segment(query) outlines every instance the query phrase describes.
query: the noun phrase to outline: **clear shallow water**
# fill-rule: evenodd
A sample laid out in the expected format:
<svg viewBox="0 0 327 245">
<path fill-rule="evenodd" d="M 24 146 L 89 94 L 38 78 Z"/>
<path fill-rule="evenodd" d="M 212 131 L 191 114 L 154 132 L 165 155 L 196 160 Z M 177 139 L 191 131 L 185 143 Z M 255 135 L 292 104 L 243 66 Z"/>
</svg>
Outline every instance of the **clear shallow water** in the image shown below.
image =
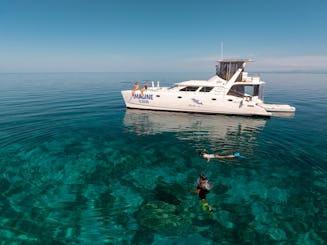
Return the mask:
<svg viewBox="0 0 327 245">
<path fill-rule="evenodd" d="M 327 118 L 326 74 L 261 74 L 267 82 L 265 94 L 266 102 L 289 103 L 297 107 L 296 115 L 289 117 L 273 117 L 269 119 L 139 111 L 125 109 L 120 93 L 121 89 L 130 86 L 129 81 L 147 79 L 160 80 L 163 85 L 186 79 L 207 78 L 211 74 L 201 73 L 186 74 L 180 73 L 66 73 L 62 74 L 0 74 L 0 207 L 0 240 L 5 244 L 210 244 L 324 244 L 327 240 L 327 158 L 326 154 Z M 211 219 L 202 209 L 199 198 L 191 192 L 200 172 L 206 173 L 213 187 L 207 199 L 216 211 Z M 197 152 L 204 149 L 222 154 L 241 152 L 247 159 L 233 159 L 213 160 L 209 163 L 198 157 Z"/>
</svg>

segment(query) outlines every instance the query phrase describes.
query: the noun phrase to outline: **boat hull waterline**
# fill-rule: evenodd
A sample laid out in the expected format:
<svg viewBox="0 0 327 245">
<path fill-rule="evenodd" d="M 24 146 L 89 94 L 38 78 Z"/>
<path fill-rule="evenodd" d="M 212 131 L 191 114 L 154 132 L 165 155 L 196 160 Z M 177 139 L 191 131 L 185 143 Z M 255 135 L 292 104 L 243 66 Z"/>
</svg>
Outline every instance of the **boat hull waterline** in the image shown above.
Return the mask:
<svg viewBox="0 0 327 245">
<path fill-rule="evenodd" d="M 127 108 L 135 109 L 154 110 L 164 111 L 185 112 L 193 113 L 214 114 L 236 115 L 251 116 L 270 116 L 273 114 L 263 108 L 252 103 L 245 102 L 241 99 L 237 100 L 227 99 L 227 102 L 221 104 L 219 99 L 213 100 L 201 96 L 187 95 L 184 94 L 183 97 L 176 100 L 179 96 L 178 94 L 165 92 L 164 88 L 153 91 L 149 90 L 142 97 L 139 93 L 132 95 L 132 90 L 121 91 Z"/>
</svg>

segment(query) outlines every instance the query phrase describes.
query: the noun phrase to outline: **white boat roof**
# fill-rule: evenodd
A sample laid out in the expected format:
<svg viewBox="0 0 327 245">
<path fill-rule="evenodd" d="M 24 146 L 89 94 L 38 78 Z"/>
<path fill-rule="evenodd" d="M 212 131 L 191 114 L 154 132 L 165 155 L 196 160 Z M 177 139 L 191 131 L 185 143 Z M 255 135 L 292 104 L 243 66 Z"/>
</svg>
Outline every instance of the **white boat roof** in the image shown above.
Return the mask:
<svg viewBox="0 0 327 245">
<path fill-rule="evenodd" d="M 216 75 L 207 80 L 189 80 L 177 83 L 175 83 L 175 86 L 184 86 L 188 85 L 199 86 L 213 86 L 220 85 L 222 83 L 226 83 L 227 81 L 223 79 Z"/>
<path fill-rule="evenodd" d="M 218 62 L 227 62 L 225 63 L 229 62 L 231 63 L 246 62 L 244 63 L 249 62 L 254 62 L 254 60 L 248 59 L 220 59 L 222 60 L 218 60 Z"/>
</svg>

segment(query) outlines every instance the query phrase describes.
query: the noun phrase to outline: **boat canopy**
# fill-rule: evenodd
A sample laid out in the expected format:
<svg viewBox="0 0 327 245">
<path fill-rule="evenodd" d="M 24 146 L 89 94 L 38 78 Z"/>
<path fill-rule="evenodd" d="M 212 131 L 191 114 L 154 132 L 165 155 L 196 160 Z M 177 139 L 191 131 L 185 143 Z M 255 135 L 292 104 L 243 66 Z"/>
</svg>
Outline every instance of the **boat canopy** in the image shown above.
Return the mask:
<svg viewBox="0 0 327 245">
<path fill-rule="evenodd" d="M 228 81 L 235 73 L 240 68 L 244 71 L 245 64 L 248 62 L 250 62 L 253 60 L 243 59 L 236 60 L 232 59 L 223 59 L 225 60 L 220 60 L 217 66 L 216 67 L 216 75 L 217 75 L 221 78 Z M 241 76 L 239 76 L 236 80 L 236 81 L 240 81 L 242 80 Z"/>
</svg>

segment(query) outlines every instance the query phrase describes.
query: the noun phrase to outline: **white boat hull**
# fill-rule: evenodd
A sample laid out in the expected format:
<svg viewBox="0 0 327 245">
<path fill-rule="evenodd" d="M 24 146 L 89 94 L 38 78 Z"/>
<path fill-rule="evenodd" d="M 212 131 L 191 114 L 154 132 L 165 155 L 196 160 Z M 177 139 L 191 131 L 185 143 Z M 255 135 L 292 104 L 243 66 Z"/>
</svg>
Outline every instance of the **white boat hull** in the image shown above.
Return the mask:
<svg viewBox="0 0 327 245">
<path fill-rule="evenodd" d="M 266 110 L 270 112 L 284 112 L 288 113 L 295 112 L 296 108 L 286 104 L 258 104 L 259 106 L 264 108 Z"/>
<path fill-rule="evenodd" d="M 214 95 L 210 96 L 185 92 L 183 93 L 170 92 L 165 88 L 161 88 L 153 91 L 149 90 L 143 94 L 137 92 L 132 96 L 132 90 L 126 90 L 122 91 L 122 95 L 127 108 L 141 109 L 166 111 L 187 112 L 196 113 L 219 114 L 233 115 L 252 116 L 265 116 L 270 117 L 272 113 L 259 106 L 258 107 L 254 101 L 247 101 L 242 98 L 238 98 L 231 96 L 219 96 Z"/>
</svg>

